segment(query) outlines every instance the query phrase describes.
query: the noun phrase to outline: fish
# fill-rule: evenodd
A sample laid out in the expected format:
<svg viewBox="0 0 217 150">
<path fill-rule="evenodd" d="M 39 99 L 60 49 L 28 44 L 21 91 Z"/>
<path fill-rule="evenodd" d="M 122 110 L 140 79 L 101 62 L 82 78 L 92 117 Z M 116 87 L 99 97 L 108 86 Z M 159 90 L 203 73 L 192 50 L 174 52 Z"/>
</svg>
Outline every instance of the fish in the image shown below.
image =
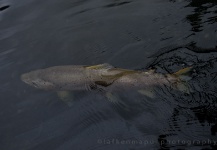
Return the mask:
<svg viewBox="0 0 217 150">
<path fill-rule="evenodd" d="M 27 84 L 38 89 L 46 90 L 51 91 L 57 91 L 60 97 L 67 97 L 68 92 L 81 91 L 90 91 L 97 90 L 104 91 L 108 97 L 112 97 L 111 93 L 125 91 L 130 91 L 135 90 L 142 94 L 152 98 L 154 97 L 153 88 L 159 86 L 169 86 L 175 89 L 186 93 L 190 93 L 190 89 L 187 83 L 184 79 L 192 69 L 192 67 L 188 67 L 180 70 L 172 74 L 164 74 L 158 73 L 153 69 L 146 71 L 134 70 L 119 68 L 113 66 L 107 63 L 100 64 L 91 66 L 85 65 L 76 65 L 56 66 L 43 69 L 40 69 L 28 72 L 21 75 L 21 80 Z"/>
</svg>

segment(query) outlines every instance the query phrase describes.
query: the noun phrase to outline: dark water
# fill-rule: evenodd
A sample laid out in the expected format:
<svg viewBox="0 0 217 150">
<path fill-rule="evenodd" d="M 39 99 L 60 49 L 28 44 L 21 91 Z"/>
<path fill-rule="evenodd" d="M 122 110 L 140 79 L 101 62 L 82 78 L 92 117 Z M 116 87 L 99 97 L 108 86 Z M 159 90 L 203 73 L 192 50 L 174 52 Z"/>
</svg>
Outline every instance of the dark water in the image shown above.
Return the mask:
<svg viewBox="0 0 217 150">
<path fill-rule="evenodd" d="M 0 7 L 0 86 L 0 150 L 46 150 L 50 149 L 61 150 L 123 150 L 166 149 L 215 149 L 217 145 L 217 139 L 216 135 L 217 129 L 217 45 L 217 2 L 213 0 L 139 0 L 132 1 L 128 0 L 66 0 L 62 1 L 54 0 L 0 0 Z M 85 64 L 91 65 L 108 62 L 114 66 L 132 69 L 145 70 L 149 68 L 155 68 L 157 72 L 166 73 L 171 73 L 188 66 L 195 66 L 189 83 L 195 91 L 188 95 L 174 91 L 156 89 L 158 94 L 154 100 L 134 92 L 130 93 L 123 92 L 120 97 L 128 107 L 118 107 L 107 100 L 104 95 L 93 93 L 76 93 L 74 105 L 69 107 L 58 98 L 56 93 L 45 91 L 37 90 L 26 85 L 19 79 L 22 73 L 41 68 L 59 65 L 78 64 Z"/>
</svg>

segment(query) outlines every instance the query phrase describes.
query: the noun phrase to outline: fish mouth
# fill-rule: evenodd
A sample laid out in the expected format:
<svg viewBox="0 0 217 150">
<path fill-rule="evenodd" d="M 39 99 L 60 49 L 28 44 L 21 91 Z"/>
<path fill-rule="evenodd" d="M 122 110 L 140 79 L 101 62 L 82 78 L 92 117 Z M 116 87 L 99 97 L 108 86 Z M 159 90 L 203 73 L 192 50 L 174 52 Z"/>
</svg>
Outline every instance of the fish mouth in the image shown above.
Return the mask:
<svg viewBox="0 0 217 150">
<path fill-rule="evenodd" d="M 22 74 L 21 77 L 20 77 L 23 82 L 30 85 L 31 83 L 31 81 L 28 74 L 26 73 L 24 74 Z"/>
<path fill-rule="evenodd" d="M 25 73 L 20 76 L 20 79 L 25 83 L 29 85 L 38 89 L 53 89 L 54 86 L 55 85 L 47 81 L 45 81 L 39 78 L 38 79 L 36 75 L 38 74 L 34 74 L 35 72 L 32 73 L 32 72 L 28 73 Z"/>
<path fill-rule="evenodd" d="M 22 74 L 21 77 L 20 77 L 23 82 L 27 83 L 27 74 Z"/>
<path fill-rule="evenodd" d="M 36 88 L 40 88 L 39 87 L 35 81 L 31 80 L 31 79 L 28 74 L 29 73 L 24 73 L 26 74 L 22 74 L 21 77 L 20 77 L 23 82 L 27 84 Z"/>
</svg>

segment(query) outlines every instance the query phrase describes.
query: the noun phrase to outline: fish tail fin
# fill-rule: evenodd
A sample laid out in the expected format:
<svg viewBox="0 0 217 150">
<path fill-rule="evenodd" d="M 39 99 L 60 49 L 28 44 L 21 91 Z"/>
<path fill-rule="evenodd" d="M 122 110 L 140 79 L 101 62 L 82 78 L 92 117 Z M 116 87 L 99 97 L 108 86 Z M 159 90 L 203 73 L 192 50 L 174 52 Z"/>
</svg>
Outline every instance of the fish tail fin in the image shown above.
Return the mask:
<svg viewBox="0 0 217 150">
<path fill-rule="evenodd" d="M 184 81 L 187 81 L 191 79 L 191 74 L 193 70 L 193 69 L 192 65 L 191 67 L 188 67 L 181 69 L 178 71 L 172 74 L 175 76 Z"/>
<path fill-rule="evenodd" d="M 192 87 L 191 89 L 190 85 L 186 82 L 192 79 L 191 75 L 193 70 L 193 69 L 192 65 L 191 67 L 187 67 L 180 70 L 172 74 L 177 77 L 179 81 L 175 83 L 175 88 L 180 91 L 184 93 L 190 94 L 192 91 Z"/>
</svg>

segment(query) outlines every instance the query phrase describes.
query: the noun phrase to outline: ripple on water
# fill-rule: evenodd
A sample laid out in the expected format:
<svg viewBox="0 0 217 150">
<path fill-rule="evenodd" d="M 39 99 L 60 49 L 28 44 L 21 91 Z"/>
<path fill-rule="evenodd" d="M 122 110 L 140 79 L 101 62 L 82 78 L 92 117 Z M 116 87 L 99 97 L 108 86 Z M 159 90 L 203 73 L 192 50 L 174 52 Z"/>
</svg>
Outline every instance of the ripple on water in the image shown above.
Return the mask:
<svg viewBox="0 0 217 150">
<path fill-rule="evenodd" d="M 0 114 L 3 120 L 1 129 L 2 149 L 52 149 L 104 149 L 157 149 L 164 146 L 171 149 L 200 148 L 204 147 L 186 143 L 180 144 L 178 140 L 185 141 L 215 139 L 217 114 L 216 109 L 217 72 L 216 43 L 216 4 L 213 0 L 201 1 L 182 1 L 178 0 L 166 1 L 136 1 L 124 0 L 120 1 L 94 0 L 89 1 L 81 0 L 72 1 L 68 0 L 63 1 L 51 0 L 23 0 L 21 1 L 14 1 L 13 5 L 1 3 L 0 9 L 1 25 L 0 37 L 1 47 L 0 53 L 1 87 L 1 110 Z M 114 65 L 128 69 L 154 68 L 161 73 L 172 73 L 182 68 L 190 66 L 195 66 L 191 81 L 187 81 L 194 89 L 190 96 L 168 89 L 156 89 L 157 97 L 153 99 L 132 91 L 120 95 L 121 104 L 115 104 L 107 100 L 105 96 L 94 93 L 89 95 L 85 93 L 78 94 L 72 106 L 68 107 L 57 98 L 55 94 L 36 90 L 23 85 L 19 78 L 22 72 L 50 66 L 66 64 L 94 64 L 108 62 Z M 133 140 L 154 140 L 154 144 L 143 145 L 127 144 L 108 144 L 102 143 L 104 139 Z M 167 143 L 174 140 L 176 143 Z"/>
</svg>

